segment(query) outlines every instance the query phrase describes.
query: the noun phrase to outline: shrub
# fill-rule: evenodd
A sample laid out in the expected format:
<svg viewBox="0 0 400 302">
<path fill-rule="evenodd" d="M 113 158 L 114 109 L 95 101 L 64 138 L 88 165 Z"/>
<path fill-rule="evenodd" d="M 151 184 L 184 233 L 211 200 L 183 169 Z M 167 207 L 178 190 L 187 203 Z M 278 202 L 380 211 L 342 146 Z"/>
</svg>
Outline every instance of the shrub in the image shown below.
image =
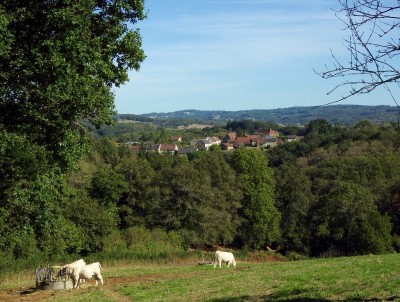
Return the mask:
<svg viewBox="0 0 400 302">
<path fill-rule="evenodd" d="M 169 232 L 159 229 L 148 230 L 143 227 L 137 227 L 139 226 L 126 229 L 123 234 L 123 237 L 126 242 L 128 249 L 136 255 L 136 257 L 143 259 L 144 258 L 154 259 L 162 257 L 166 257 L 183 251 L 183 242 L 181 237 L 175 232 Z"/>
</svg>

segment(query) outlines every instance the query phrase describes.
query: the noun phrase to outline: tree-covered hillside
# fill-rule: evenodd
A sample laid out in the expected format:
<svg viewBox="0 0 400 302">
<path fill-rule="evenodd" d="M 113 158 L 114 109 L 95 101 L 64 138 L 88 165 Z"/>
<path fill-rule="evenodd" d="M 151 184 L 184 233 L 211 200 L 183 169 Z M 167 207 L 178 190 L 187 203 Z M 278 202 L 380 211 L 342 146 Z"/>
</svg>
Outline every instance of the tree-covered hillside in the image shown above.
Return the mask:
<svg viewBox="0 0 400 302">
<path fill-rule="evenodd" d="M 264 248 L 270 244 L 286 254 L 294 252 L 309 256 L 334 255 L 346 255 L 388 252 L 399 248 L 399 218 L 397 210 L 400 181 L 399 129 L 391 125 L 377 126 L 364 121 L 353 127 L 332 126 L 324 120 L 314 120 L 299 130 L 304 131 L 304 140 L 282 144 L 270 149 L 250 148 L 239 148 L 232 152 L 216 151 L 200 151 L 187 156 L 177 156 L 153 153 L 132 153 L 106 137 L 96 142 L 95 153 L 85 161 L 85 171 L 91 167 L 86 184 L 82 183 L 77 187 L 86 188 L 80 194 L 105 207 L 115 207 L 115 211 L 105 210 L 111 213 L 118 213 L 116 228 L 123 235 L 128 229 L 140 227 L 149 230 L 159 229 L 177 234 L 184 246 L 223 245 L 239 248 Z"/>
<path fill-rule="evenodd" d="M 198 122 L 220 124 L 221 122 L 225 123 L 230 120 L 236 120 L 253 119 L 257 121 L 266 121 L 277 124 L 290 125 L 304 125 L 315 119 L 326 119 L 330 124 L 355 125 L 358 121 L 365 120 L 378 124 L 389 122 L 398 122 L 399 109 L 395 106 L 371 106 L 349 105 L 329 105 L 331 106 L 309 107 L 296 107 L 273 109 L 260 109 L 250 110 L 230 111 L 212 110 L 208 111 L 194 110 L 186 110 L 164 113 L 153 113 L 138 115 L 143 119 L 144 117 L 156 120 L 169 120 L 180 119 L 187 122 Z M 134 117 L 134 115 L 127 115 L 123 114 L 118 116 L 125 118 Z"/>
<path fill-rule="evenodd" d="M 373 253 L 383 253 L 400 250 L 400 216 L 399 212 L 400 180 L 400 132 L 396 125 L 374 125 L 364 121 L 352 127 L 333 126 L 324 120 L 315 120 L 300 129 L 304 135 L 303 140 L 283 143 L 274 148 L 240 147 L 231 151 L 199 151 L 183 156 L 150 152 L 133 152 L 126 146 L 106 137 L 92 139 L 92 151 L 65 175 L 56 178 L 60 181 L 57 188 L 46 173 L 42 178 L 26 179 L 20 191 L 4 191 L 4 195 L 19 201 L 3 207 L 1 225 L 0 250 L 7 265 L 16 260 L 55 257 L 66 259 L 72 255 L 86 256 L 99 253 L 106 257 L 143 257 L 147 254 L 153 257 L 184 251 L 190 247 L 222 246 L 240 249 L 265 249 L 269 246 L 285 255 L 322 256 L 353 255 Z M 25 157 L 26 168 L 41 167 L 42 159 L 38 157 Z M 22 146 L 15 145 L 17 152 Z"/>
</svg>

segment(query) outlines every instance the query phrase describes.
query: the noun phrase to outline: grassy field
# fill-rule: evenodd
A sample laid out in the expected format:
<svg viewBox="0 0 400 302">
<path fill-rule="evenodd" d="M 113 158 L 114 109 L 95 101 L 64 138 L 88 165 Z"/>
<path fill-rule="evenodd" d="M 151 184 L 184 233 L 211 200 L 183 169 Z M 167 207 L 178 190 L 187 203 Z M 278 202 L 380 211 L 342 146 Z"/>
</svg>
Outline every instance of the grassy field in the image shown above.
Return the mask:
<svg viewBox="0 0 400 302">
<path fill-rule="evenodd" d="M 87 281 L 80 289 L 59 291 L 34 290 L 34 279 L 24 275 L 1 283 L 0 301 L 50 301 L 55 302 L 78 301 L 87 302 L 138 301 L 183 301 L 234 302 L 247 301 L 400 301 L 400 254 L 381 255 L 282 262 L 254 263 L 239 261 L 236 268 L 224 266 L 220 269 L 207 265 L 186 264 L 150 265 L 107 265 L 103 275 L 106 283 L 102 286 L 94 287 L 94 280 Z"/>
</svg>

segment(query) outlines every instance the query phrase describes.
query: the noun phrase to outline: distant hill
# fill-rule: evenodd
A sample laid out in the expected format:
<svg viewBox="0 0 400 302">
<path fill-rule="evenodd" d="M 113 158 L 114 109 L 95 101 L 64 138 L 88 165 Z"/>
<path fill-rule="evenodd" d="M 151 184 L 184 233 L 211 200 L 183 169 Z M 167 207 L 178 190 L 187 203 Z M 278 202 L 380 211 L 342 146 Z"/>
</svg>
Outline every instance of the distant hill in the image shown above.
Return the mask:
<svg viewBox="0 0 400 302">
<path fill-rule="evenodd" d="M 194 121 L 205 123 L 219 124 L 231 120 L 237 120 L 252 119 L 256 121 L 264 121 L 278 124 L 289 125 L 303 125 L 315 119 L 324 119 L 333 124 L 348 125 L 353 125 L 362 120 L 367 120 L 372 123 L 379 124 L 390 122 L 397 122 L 399 110 L 396 106 L 387 106 L 389 105 L 377 106 L 347 105 L 329 105 L 331 106 L 313 107 L 296 107 L 273 109 L 266 110 L 262 109 L 233 111 L 222 111 L 212 110 L 208 111 L 198 110 L 185 110 L 166 113 L 155 113 L 136 115 L 136 117 L 145 118 L 148 120 L 160 120 L 178 119 Z M 121 119 L 130 115 L 119 115 Z"/>
</svg>

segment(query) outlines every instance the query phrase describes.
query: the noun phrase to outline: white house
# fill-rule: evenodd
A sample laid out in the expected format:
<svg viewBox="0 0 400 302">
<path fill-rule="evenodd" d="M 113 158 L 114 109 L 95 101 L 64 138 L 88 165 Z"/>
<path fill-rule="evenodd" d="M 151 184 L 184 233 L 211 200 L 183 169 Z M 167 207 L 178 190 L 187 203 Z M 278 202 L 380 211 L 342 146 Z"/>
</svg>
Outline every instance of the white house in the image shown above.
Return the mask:
<svg viewBox="0 0 400 302">
<path fill-rule="evenodd" d="M 199 150 L 209 150 L 209 148 L 213 145 L 219 145 L 221 144 L 221 140 L 217 137 L 207 137 L 204 139 L 198 140 L 196 143 L 197 146 Z"/>
</svg>

